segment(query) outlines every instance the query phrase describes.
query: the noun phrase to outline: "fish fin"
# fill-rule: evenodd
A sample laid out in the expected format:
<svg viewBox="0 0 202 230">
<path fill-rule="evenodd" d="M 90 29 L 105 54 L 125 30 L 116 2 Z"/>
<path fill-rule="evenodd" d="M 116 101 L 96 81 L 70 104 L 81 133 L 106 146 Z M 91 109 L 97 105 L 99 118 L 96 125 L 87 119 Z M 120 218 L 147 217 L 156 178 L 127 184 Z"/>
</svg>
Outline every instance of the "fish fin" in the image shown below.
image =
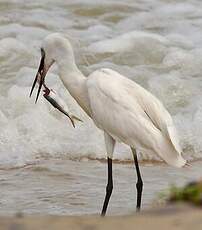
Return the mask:
<svg viewBox="0 0 202 230">
<path fill-rule="evenodd" d="M 76 116 L 75 115 L 71 115 L 71 118 L 74 120 L 76 120 L 82 122 L 84 121 L 82 120 Z"/>
<path fill-rule="evenodd" d="M 69 118 L 71 122 L 73 127 L 75 128 L 75 125 L 74 121 L 70 115 Z"/>
</svg>

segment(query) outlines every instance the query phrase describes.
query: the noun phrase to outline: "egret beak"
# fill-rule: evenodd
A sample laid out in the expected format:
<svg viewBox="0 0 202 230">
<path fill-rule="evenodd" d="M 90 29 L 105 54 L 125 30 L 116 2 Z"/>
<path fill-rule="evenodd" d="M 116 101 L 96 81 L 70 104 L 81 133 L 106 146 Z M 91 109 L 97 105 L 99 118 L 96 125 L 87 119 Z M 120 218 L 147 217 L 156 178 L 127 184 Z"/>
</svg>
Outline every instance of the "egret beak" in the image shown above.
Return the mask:
<svg viewBox="0 0 202 230">
<path fill-rule="evenodd" d="M 38 71 L 37 72 L 36 76 L 31 89 L 30 96 L 30 98 L 32 94 L 35 87 L 37 81 L 39 82 L 39 86 L 35 102 L 36 103 L 38 99 L 43 83 L 44 85 L 44 80 L 47 72 L 45 66 L 45 53 L 43 49 L 41 51 L 41 59 Z"/>
</svg>

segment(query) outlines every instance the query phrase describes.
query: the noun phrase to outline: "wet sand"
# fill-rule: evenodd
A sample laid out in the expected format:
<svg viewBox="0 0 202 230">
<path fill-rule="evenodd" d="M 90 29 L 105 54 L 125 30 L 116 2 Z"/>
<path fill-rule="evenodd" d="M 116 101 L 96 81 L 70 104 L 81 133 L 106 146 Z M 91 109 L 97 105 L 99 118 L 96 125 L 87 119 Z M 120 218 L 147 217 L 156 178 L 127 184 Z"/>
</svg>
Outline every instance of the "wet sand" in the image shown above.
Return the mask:
<svg viewBox="0 0 202 230">
<path fill-rule="evenodd" d="M 103 218 L 98 216 L 79 216 L 75 217 L 65 216 L 43 216 L 11 217 L 0 217 L 0 229 L 18 230 L 22 230 L 33 229 L 42 230 L 46 229 L 50 230 L 54 230 L 58 229 L 63 230 L 104 230 L 122 229 L 126 230 L 131 229 L 142 230 L 146 229 L 155 230 L 162 229 L 166 230 L 195 229 L 202 229 L 202 214 L 201 209 L 197 209 L 189 206 L 180 205 L 180 206 L 167 207 L 163 209 L 155 209 L 157 210 L 143 212 L 139 214 L 134 214 L 129 216 L 107 217 Z"/>
</svg>

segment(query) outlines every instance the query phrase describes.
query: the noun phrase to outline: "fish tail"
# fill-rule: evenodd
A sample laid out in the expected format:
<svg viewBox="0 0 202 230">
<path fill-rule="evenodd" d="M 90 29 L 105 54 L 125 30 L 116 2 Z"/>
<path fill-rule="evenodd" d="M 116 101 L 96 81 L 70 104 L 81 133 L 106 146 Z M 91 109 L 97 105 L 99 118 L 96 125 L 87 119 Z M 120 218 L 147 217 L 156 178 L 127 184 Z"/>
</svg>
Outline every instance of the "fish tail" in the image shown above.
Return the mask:
<svg viewBox="0 0 202 230">
<path fill-rule="evenodd" d="M 84 121 L 82 120 L 76 116 L 74 115 L 73 115 L 70 117 L 74 120 L 76 120 L 82 122 Z"/>
</svg>

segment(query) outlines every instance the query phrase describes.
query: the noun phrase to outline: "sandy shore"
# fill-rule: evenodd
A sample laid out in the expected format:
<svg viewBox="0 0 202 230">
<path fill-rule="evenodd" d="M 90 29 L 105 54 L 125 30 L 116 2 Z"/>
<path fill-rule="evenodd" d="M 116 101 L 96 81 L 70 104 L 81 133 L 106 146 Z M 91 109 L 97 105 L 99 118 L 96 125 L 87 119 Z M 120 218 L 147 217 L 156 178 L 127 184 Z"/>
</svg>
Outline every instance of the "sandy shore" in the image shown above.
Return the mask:
<svg viewBox="0 0 202 230">
<path fill-rule="evenodd" d="M 202 210 L 195 208 L 187 206 L 183 206 L 174 206 L 161 209 L 157 209 L 152 211 L 145 211 L 141 213 L 128 216 L 124 216 L 108 217 L 102 218 L 98 216 L 82 216 L 78 217 L 62 216 L 28 216 L 6 217 L 0 217 L 0 229 L 13 230 L 28 230 L 26 229 L 35 230 L 46 230 L 44 229 L 53 230 L 102 230 L 107 230 L 120 229 L 125 230 L 129 229 L 142 230 L 146 229 L 155 230 L 161 229 L 165 230 L 180 229 L 186 230 L 195 229 L 202 229 Z"/>
</svg>

